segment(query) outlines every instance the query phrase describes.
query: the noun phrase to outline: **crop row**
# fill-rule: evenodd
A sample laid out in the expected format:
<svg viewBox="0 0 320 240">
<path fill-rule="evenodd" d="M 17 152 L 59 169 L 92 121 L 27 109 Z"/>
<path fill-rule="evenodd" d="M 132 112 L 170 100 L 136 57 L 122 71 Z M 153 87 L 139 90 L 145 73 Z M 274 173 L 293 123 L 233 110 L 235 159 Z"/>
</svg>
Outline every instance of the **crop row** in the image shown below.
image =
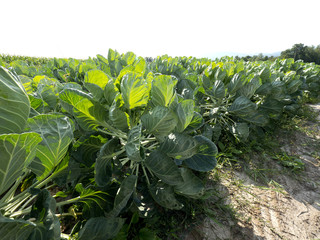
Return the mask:
<svg viewBox="0 0 320 240">
<path fill-rule="evenodd" d="M 9 63 L 1 62 L 0 73 L 0 148 L 1 159 L 0 172 L 0 235 L 7 239 L 60 239 L 61 235 L 59 217 L 64 216 L 74 216 L 75 222 L 69 237 L 77 239 L 113 239 L 120 233 L 124 238 L 131 223 L 127 216 L 152 217 L 160 208 L 178 210 L 184 207 L 181 199 L 191 198 L 195 199 L 202 198 L 206 190 L 198 172 L 208 172 L 215 168 L 219 142 L 226 138 L 239 142 L 249 141 L 256 136 L 267 131 L 286 114 L 292 115 L 301 108 L 301 100 L 305 95 L 318 96 L 320 89 L 320 66 L 313 64 L 308 64 L 290 59 L 271 62 L 247 62 L 226 58 L 215 61 L 186 57 L 174 58 L 163 56 L 149 62 L 131 52 L 121 54 L 110 49 L 107 58 L 100 55 L 93 59 L 82 60 L 70 59 L 52 59 L 41 65 L 34 66 L 20 60 Z M 60 190 L 52 196 L 53 189 Z"/>
</svg>

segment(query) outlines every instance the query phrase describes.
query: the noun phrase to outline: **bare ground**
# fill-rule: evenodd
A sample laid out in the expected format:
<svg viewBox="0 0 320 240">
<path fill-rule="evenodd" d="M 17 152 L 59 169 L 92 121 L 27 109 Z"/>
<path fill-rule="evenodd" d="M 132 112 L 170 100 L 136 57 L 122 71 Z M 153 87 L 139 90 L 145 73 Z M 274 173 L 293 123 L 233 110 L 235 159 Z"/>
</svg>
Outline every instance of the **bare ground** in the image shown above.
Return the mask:
<svg viewBox="0 0 320 240">
<path fill-rule="evenodd" d="M 183 238 L 187 240 L 196 239 L 247 240 L 251 239 L 258 240 L 276 240 L 280 239 L 295 240 L 313 240 L 320 239 L 320 104 L 316 105 L 309 105 L 319 114 L 316 121 L 307 121 L 298 126 L 296 131 L 279 131 L 276 136 L 281 146 L 280 151 L 289 156 L 294 156 L 304 164 L 304 171 L 296 171 L 288 170 L 276 160 L 262 154 L 257 154 L 250 156 L 253 164 L 259 165 L 260 173 L 265 169 L 267 183 L 258 178 L 254 177 L 253 171 L 235 170 L 226 171 L 226 177 L 222 178 L 218 185 L 220 198 L 208 199 L 208 205 L 217 205 L 218 199 L 223 199 L 224 204 L 232 212 L 222 209 L 215 217 L 207 218 L 197 226 L 188 232 Z M 269 177 L 268 172 L 272 173 Z"/>
</svg>

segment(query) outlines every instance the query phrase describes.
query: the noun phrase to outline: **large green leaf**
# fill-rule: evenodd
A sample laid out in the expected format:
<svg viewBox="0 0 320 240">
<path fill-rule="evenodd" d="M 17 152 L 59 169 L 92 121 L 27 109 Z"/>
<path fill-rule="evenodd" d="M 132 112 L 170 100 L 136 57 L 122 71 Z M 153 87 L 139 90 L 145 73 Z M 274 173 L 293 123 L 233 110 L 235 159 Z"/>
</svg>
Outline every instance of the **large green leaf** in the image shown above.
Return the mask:
<svg viewBox="0 0 320 240">
<path fill-rule="evenodd" d="M 184 168 L 180 168 L 181 175 L 183 179 L 183 183 L 179 185 L 174 186 L 174 191 L 179 194 L 192 198 L 198 198 L 202 196 L 204 192 L 205 188 L 205 187 L 203 183 L 190 169 Z"/>
<path fill-rule="evenodd" d="M 263 110 L 259 110 L 251 114 L 246 116 L 242 116 L 241 118 L 246 121 L 250 123 L 252 123 L 258 126 L 260 126 L 262 127 L 267 125 L 269 121 L 268 117 L 264 112 Z"/>
<path fill-rule="evenodd" d="M 106 100 L 108 105 L 112 105 L 113 102 L 115 98 L 119 93 L 115 87 L 114 82 L 113 84 L 113 80 L 109 80 L 109 82 L 105 85 L 104 90 L 104 96 Z"/>
<path fill-rule="evenodd" d="M 35 156 L 37 146 L 42 140 L 38 133 L 25 133 L 21 134 L 6 134 L 0 135 L 0 154 L 1 158 L 0 171 L 0 195 L 6 191 L 21 175 L 24 172 Z"/>
<path fill-rule="evenodd" d="M 26 124 L 30 111 L 30 104 L 28 96 L 25 91 L 23 86 L 19 79 L 10 72 L 4 68 L 0 66 L 0 134 L 11 133 L 18 133 L 22 132 Z"/>
<path fill-rule="evenodd" d="M 91 70 L 86 73 L 84 80 L 85 84 L 88 83 L 94 84 L 98 86 L 102 89 L 105 87 L 109 80 L 109 78 L 107 74 L 100 70 Z"/>
<path fill-rule="evenodd" d="M 129 130 L 130 122 L 129 115 L 125 112 L 120 109 L 119 108 L 117 105 L 116 101 L 115 101 L 110 108 L 109 113 L 109 118 L 111 121 L 113 126 L 122 131 L 126 132 Z"/>
<path fill-rule="evenodd" d="M 66 153 L 69 145 L 73 139 L 74 124 L 69 118 L 63 115 L 53 114 L 42 114 L 34 117 L 28 120 L 28 127 L 25 129 L 28 131 L 39 133 L 43 140 L 38 146 L 37 149 L 36 157 L 30 165 L 30 169 L 40 178 L 46 177 L 59 163 L 62 160 Z"/>
<path fill-rule="evenodd" d="M 119 139 L 115 138 L 110 139 L 107 143 L 103 145 L 100 151 L 96 160 L 95 169 L 95 180 L 98 186 L 103 187 L 109 184 L 112 176 L 112 160 L 113 154 L 118 146 L 120 145 Z"/>
<path fill-rule="evenodd" d="M 304 83 L 301 80 L 297 79 L 292 81 L 287 85 L 287 92 L 288 94 L 292 94 L 299 90 L 299 87 Z"/>
<path fill-rule="evenodd" d="M 97 127 L 101 126 L 105 126 L 108 119 L 108 113 L 104 107 L 98 103 L 93 100 L 89 95 L 79 90 L 75 89 L 66 89 L 61 92 L 59 96 L 61 100 L 61 104 L 63 108 L 75 117 L 78 123 L 83 129 L 88 130 L 93 130 L 97 129 Z"/>
<path fill-rule="evenodd" d="M 53 85 L 48 85 L 40 84 L 39 83 L 37 92 L 39 97 L 45 102 L 47 106 L 46 107 L 51 111 L 53 111 L 55 109 L 58 102 L 58 91 L 57 87 Z"/>
<path fill-rule="evenodd" d="M 258 77 L 253 77 L 250 81 L 239 89 L 237 93 L 242 96 L 247 97 L 249 99 L 253 96 L 255 92 L 261 85 L 260 81 Z"/>
<path fill-rule="evenodd" d="M 175 185 L 182 184 L 183 180 L 181 176 L 180 172 L 177 166 L 173 160 L 161 151 L 155 150 L 146 158 L 145 163 L 149 170 L 150 170 L 161 180 L 165 183 L 169 184 L 170 185 Z"/>
<path fill-rule="evenodd" d="M 145 73 L 146 69 L 146 64 L 147 66 L 145 59 L 141 57 L 138 57 L 138 59 L 134 65 L 135 67 L 134 71 L 142 74 L 143 75 Z"/>
<path fill-rule="evenodd" d="M 204 172 L 212 170 L 216 165 L 217 161 L 215 157 L 217 155 L 218 151 L 218 150 L 215 144 L 211 141 L 205 137 L 200 135 L 198 136 L 194 136 L 194 137 L 198 144 L 198 153 L 189 158 L 185 160 L 184 159 L 184 163 L 190 168 L 197 171 L 201 171 Z"/>
<path fill-rule="evenodd" d="M 268 114 L 272 117 L 273 116 L 277 116 L 283 112 L 283 107 L 284 109 L 285 104 L 275 99 L 268 97 L 259 108 Z"/>
<path fill-rule="evenodd" d="M 70 153 L 70 157 L 74 159 L 75 159 L 75 161 L 83 164 L 87 166 L 87 167 L 91 167 L 95 162 L 97 157 L 97 155 L 101 148 L 107 141 L 108 140 L 100 135 L 91 135 L 89 136 L 84 136 L 82 137 L 74 143 L 72 149 Z"/>
<path fill-rule="evenodd" d="M 171 103 L 175 93 L 175 87 L 178 81 L 171 76 L 165 75 L 159 75 L 154 78 L 152 82 L 151 95 L 151 99 L 152 103 L 156 106 L 164 106 L 166 107 Z"/>
<path fill-rule="evenodd" d="M 95 100 L 100 100 L 104 95 L 104 89 L 109 80 L 109 78 L 107 74 L 100 70 L 91 70 L 86 73 L 84 80 L 84 85 L 90 92 L 94 97 Z"/>
<path fill-rule="evenodd" d="M 109 216 L 117 217 L 120 213 L 126 206 L 128 203 L 128 202 L 136 188 L 137 180 L 138 177 L 135 175 L 130 175 L 124 179 L 121 184 L 120 188 L 119 188 L 116 196 L 114 202 L 114 207 L 112 211 L 108 213 L 108 217 Z"/>
<path fill-rule="evenodd" d="M 103 56 L 98 54 L 97 57 L 98 61 L 100 65 L 99 69 L 100 69 L 106 73 L 110 76 L 112 75 L 110 69 L 108 62 L 108 60 L 104 57 Z"/>
<path fill-rule="evenodd" d="M 178 117 L 178 121 L 177 125 L 175 129 L 177 132 L 181 132 L 185 130 L 186 128 L 191 122 L 193 118 L 194 114 L 194 109 L 195 105 L 193 100 L 189 99 L 188 100 L 184 100 L 177 105 L 176 109 L 176 113 Z"/>
<path fill-rule="evenodd" d="M 142 125 L 139 125 L 134 127 L 129 131 L 128 135 L 128 139 L 127 142 L 125 146 L 126 152 L 129 159 L 134 161 L 138 161 L 138 162 L 142 160 L 142 158 L 140 154 L 141 140 L 141 135 Z"/>
<path fill-rule="evenodd" d="M 202 127 L 204 123 L 204 119 L 203 119 L 202 115 L 197 112 L 194 112 L 194 113 L 193 117 L 191 121 L 184 131 L 185 133 L 189 133 L 193 132 L 198 129 Z"/>
<path fill-rule="evenodd" d="M 214 98 L 221 99 L 225 96 L 226 91 L 224 83 L 220 80 L 216 80 L 213 85 L 212 87 L 211 94 L 212 94 Z"/>
<path fill-rule="evenodd" d="M 240 117 L 249 115 L 255 112 L 257 107 L 256 108 L 256 104 L 252 102 L 247 98 L 243 96 L 241 96 L 235 99 L 235 100 L 229 108 L 228 110 L 232 113 Z"/>
<path fill-rule="evenodd" d="M 109 49 L 108 54 L 108 61 L 110 69 L 110 71 L 112 75 L 112 77 L 114 77 L 118 76 L 122 68 L 121 64 L 119 60 L 120 58 L 120 54 L 118 52 L 111 49 Z"/>
<path fill-rule="evenodd" d="M 231 128 L 231 132 L 237 139 L 242 140 L 246 140 L 248 138 L 249 134 L 249 127 L 247 123 L 234 123 Z"/>
<path fill-rule="evenodd" d="M 133 175 L 129 175 L 129 176 L 125 178 L 122 182 L 120 187 L 115 198 L 114 202 L 114 206 L 119 205 L 127 196 L 131 196 L 135 188 L 137 181 L 137 176 Z"/>
<path fill-rule="evenodd" d="M 135 62 L 136 58 L 136 55 L 132 52 L 127 52 L 122 59 L 123 62 L 124 60 L 125 64 L 126 65 L 131 65 Z"/>
<path fill-rule="evenodd" d="M 266 96 L 267 95 L 272 91 L 272 87 L 271 83 L 267 82 L 267 83 L 262 84 L 256 91 L 255 93 L 257 94 Z"/>
<path fill-rule="evenodd" d="M 263 83 L 269 82 L 270 81 L 270 77 L 271 73 L 269 68 L 268 67 L 264 67 L 259 73 L 260 78 L 261 78 Z"/>
<path fill-rule="evenodd" d="M 176 210 L 180 210 L 184 205 L 178 201 L 175 197 L 175 194 L 172 186 L 170 186 L 160 181 L 156 183 L 158 184 L 152 185 L 149 188 L 149 190 L 154 200 L 160 205 L 168 209 Z"/>
<path fill-rule="evenodd" d="M 31 239 L 29 237 L 37 227 L 35 223 L 28 221 L 20 219 L 13 219 L 4 217 L 0 214 L 0 235 L 2 239 L 15 240 L 17 239 L 22 240 L 27 240 Z"/>
<path fill-rule="evenodd" d="M 172 132 L 172 131 L 176 126 L 178 120 L 176 115 L 172 110 L 162 106 L 156 106 L 156 107 L 141 117 L 141 120 L 143 125 L 149 133 L 162 136 L 167 135 Z"/>
<path fill-rule="evenodd" d="M 167 136 L 160 146 L 160 150 L 165 153 L 170 157 L 182 160 L 185 159 L 192 157 L 193 155 L 197 153 L 198 149 L 198 145 L 196 140 L 192 137 L 185 134 L 175 133 Z"/>
<path fill-rule="evenodd" d="M 132 109 L 136 107 L 142 107 L 147 105 L 149 98 L 149 90 L 147 81 L 140 74 L 132 72 L 129 72 L 122 78 L 121 87 L 120 86 L 121 91 L 121 95 L 122 95 L 125 106 L 128 109 Z"/>
<path fill-rule="evenodd" d="M 91 218 L 87 221 L 85 225 L 80 231 L 78 236 L 79 240 L 105 240 L 115 238 L 118 233 L 122 227 L 125 221 L 126 220 L 121 218 L 107 217 L 109 218 L 103 217 L 97 217 L 95 218 Z"/>
<path fill-rule="evenodd" d="M 229 94 L 233 95 L 234 94 L 241 88 L 243 84 L 242 80 L 242 76 L 240 74 L 236 73 L 228 84 L 227 86 Z"/>
</svg>

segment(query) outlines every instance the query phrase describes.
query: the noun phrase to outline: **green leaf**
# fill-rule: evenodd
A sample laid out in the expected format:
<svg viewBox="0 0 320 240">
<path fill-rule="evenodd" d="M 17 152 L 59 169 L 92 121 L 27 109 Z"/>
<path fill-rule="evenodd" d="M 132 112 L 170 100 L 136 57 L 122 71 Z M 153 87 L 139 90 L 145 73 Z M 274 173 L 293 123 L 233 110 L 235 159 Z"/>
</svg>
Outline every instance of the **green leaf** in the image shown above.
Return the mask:
<svg viewBox="0 0 320 240">
<path fill-rule="evenodd" d="M 158 181 L 157 184 L 149 186 L 149 190 L 154 200 L 160 205 L 168 209 L 176 210 L 180 210 L 184 205 L 178 201 L 175 197 L 175 194 L 172 186 L 170 186 L 160 181 Z"/>
<path fill-rule="evenodd" d="M 165 183 L 169 184 L 170 185 L 177 185 L 182 183 L 183 181 L 181 175 L 177 166 L 173 160 L 161 151 L 155 150 L 146 158 L 145 163 L 149 170 L 150 170 L 161 180 Z"/>
<path fill-rule="evenodd" d="M 112 175 L 112 160 L 113 154 L 118 146 L 120 145 L 119 139 L 115 138 L 110 139 L 107 143 L 103 145 L 100 151 L 96 160 L 95 169 L 95 180 L 98 186 L 101 187 L 107 186 L 110 182 Z"/>
<path fill-rule="evenodd" d="M 122 227 L 126 219 L 109 217 L 108 218 L 104 217 L 95 217 L 97 218 L 92 218 L 87 221 L 84 227 L 80 230 L 79 235 L 79 240 L 105 240 L 115 238 L 118 233 Z"/>
<path fill-rule="evenodd" d="M 127 155 L 128 156 L 130 160 L 139 162 L 140 160 L 141 162 L 142 158 L 140 154 L 141 140 L 141 135 L 142 125 L 137 125 L 130 130 L 128 134 L 128 139 L 126 144 L 125 147 Z"/>
<path fill-rule="evenodd" d="M 253 96 L 256 91 L 261 85 L 260 81 L 258 77 L 253 77 L 250 81 L 238 90 L 237 94 L 238 94 L 245 97 L 249 99 Z"/>
<path fill-rule="evenodd" d="M 287 90 L 288 94 L 292 94 L 299 90 L 299 87 L 304 83 L 301 80 L 297 79 L 292 81 L 287 85 Z"/>
<path fill-rule="evenodd" d="M 109 78 L 107 74 L 100 70 L 93 70 L 86 72 L 86 74 L 84 80 L 84 85 L 90 92 L 93 95 L 94 99 L 98 101 L 99 100 L 104 96 L 104 89 L 107 84 L 109 80 Z"/>
<path fill-rule="evenodd" d="M 203 172 L 212 170 L 216 165 L 217 163 L 215 156 L 217 155 L 218 151 L 218 150 L 215 144 L 204 136 L 194 136 L 194 137 L 198 144 L 198 153 L 194 155 L 190 158 L 184 160 L 184 163 L 190 168 L 194 170 Z"/>
<path fill-rule="evenodd" d="M 145 73 L 146 69 L 146 64 L 147 66 L 145 59 L 141 57 L 139 57 L 137 61 L 134 65 L 135 67 L 134 71 L 142 74 L 143 75 Z"/>
<path fill-rule="evenodd" d="M 120 187 L 115 198 L 114 205 L 115 206 L 120 204 L 127 196 L 131 196 L 135 188 L 135 186 L 137 182 L 137 176 L 133 175 L 129 175 L 129 176 L 125 178 L 122 182 Z"/>
<path fill-rule="evenodd" d="M 25 133 L 21 134 L 6 134 L 0 135 L 0 154 L 1 158 L 0 171 L 0 195 L 6 191 L 21 175 L 26 169 L 29 165 L 35 156 L 37 146 L 42 140 L 39 134 L 35 133 Z"/>
<path fill-rule="evenodd" d="M 171 134 L 169 134 L 161 144 L 159 150 L 165 153 L 170 157 L 182 160 L 185 159 L 192 157 L 193 155 L 197 153 L 198 149 L 197 141 L 192 137 L 188 135 L 177 133 Z"/>
<path fill-rule="evenodd" d="M 271 73 L 269 68 L 265 67 L 259 72 L 260 79 L 261 78 L 263 83 L 269 82 L 270 81 L 270 77 Z"/>
<path fill-rule="evenodd" d="M 140 229 L 139 234 L 139 240 L 159 240 L 161 239 L 157 237 L 155 233 L 152 229 L 145 228 L 141 228 L 143 229 Z"/>
<path fill-rule="evenodd" d="M 31 234 L 30 239 L 33 240 L 43 240 L 50 239 L 54 240 L 60 238 L 60 223 L 58 217 L 55 216 L 56 208 L 56 202 L 54 198 L 50 194 L 49 190 L 43 189 L 38 195 L 36 201 L 32 206 L 30 214 L 30 218 L 36 219 L 36 223 L 39 227 Z"/>
<path fill-rule="evenodd" d="M 61 104 L 63 108 L 75 117 L 79 125 L 85 130 L 96 130 L 100 126 L 106 126 L 106 122 L 108 119 L 108 113 L 104 107 L 98 103 L 93 101 L 93 99 L 87 94 L 79 90 L 75 89 L 66 89 L 61 92 L 59 96 L 61 100 Z"/>
<path fill-rule="evenodd" d="M 20 219 L 12 219 L 4 217 L 0 214 L 0 237 L 1 235 L 3 239 L 13 239 L 13 240 L 17 239 L 22 240 L 30 240 L 29 236 L 37 229 L 37 225 L 35 223 Z"/>
<path fill-rule="evenodd" d="M 178 81 L 178 80 L 172 78 L 172 76 L 164 75 L 159 75 L 154 78 L 152 82 L 151 93 L 151 99 L 152 103 L 156 106 L 165 106 L 165 107 L 169 106 L 173 99 L 175 92 L 175 87 Z"/>
<path fill-rule="evenodd" d="M 240 117 L 244 120 L 250 123 L 252 123 L 258 126 L 262 126 L 260 127 L 266 126 L 269 122 L 268 116 L 262 111 L 264 110 L 258 110 L 258 111 L 246 116 Z"/>
<path fill-rule="evenodd" d="M 193 100 L 189 99 L 188 100 L 184 100 L 178 104 L 178 105 L 176 108 L 176 113 L 178 117 L 178 121 L 177 125 L 175 129 L 177 132 L 181 132 L 185 130 L 185 129 L 191 122 L 193 118 L 194 114 L 194 109 L 195 105 Z"/>
<path fill-rule="evenodd" d="M 271 83 L 267 82 L 267 83 L 262 84 L 256 91 L 255 93 L 257 94 L 266 96 L 267 95 L 272 91 L 272 87 Z"/>
<path fill-rule="evenodd" d="M 197 112 L 194 112 L 194 113 L 193 117 L 191 121 L 184 131 L 186 133 L 190 133 L 202 127 L 204 123 L 204 119 L 203 119 L 202 115 Z"/>
<path fill-rule="evenodd" d="M 237 139 L 245 141 L 248 137 L 249 135 L 249 125 L 248 127 L 247 123 L 234 123 L 231 128 L 231 132 Z"/>
<path fill-rule="evenodd" d="M 176 114 L 170 109 L 160 106 L 156 106 L 156 107 L 147 113 L 142 116 L 141 119 L 143 125 L 149 133 L 162 136 L 167 135 L 172 132 L 178 122 Z"/>
<path fill-rule="evenodd" d="M 205 190 L 205 187 L 202 181 L 190 170 L 186 168 L 180 168 L 181 175 L 183 179 L 183 183 L 179 185 L 174 186 L 174 191 L 179 194 L 192 198 L 200 198 L 203 194 Z"/>
<path fill-rule="evenodd" d="M 259 108 L 260 109 L 264 111 L 269 114 L 279 115 L 280 114 L 284 111 L 283 110 L 285 104 L 275 99 L 271 98 L 267 98 Z"/>
<path fill-rule="evenodd" d="M 148 84 L 147 82 L 140 74 L 132 72 L 128 72 L 122 79 L 120 90 L 121 90 L 121 95 L 122 95 L 125 106 L 128 109 L 132 109 L 136 107 L 141 107 L 146 106 L 149 100 L 149 93 Z"/>
<path fill-rule="evenodd" d="M 104 92 L 104 96 L 107 101 L 108 106 L 109 105 L 113 105 L 112 104 L 115 98 L 119 93 L 115 87 L 114 82 L 113 84 L 113 80 L 109 80 L 109 82 L 105 85 Z"/>
<path fill-rule="evenodd" d="M 233 94 L 237 92 L 237 90 L 241 88 L 243 84 L 242 80 L 242 76 L 240 74 L 236 73 L 233 77 L 229 83 L 227 87 L 228 89 L 229 94 L 233 95 Z"/>
<path fill-rule="evenodd" d="M 55 109 L 58 102 L 58 90 L 57 86 L 53 83 L 54 84 L 47 84 L 39 83 L 38 86 L 37 92 L 39 97 L 46 103 L 47 103 L 48 107 L 50 110 L 54 110 Z"/>
<path fill-rule="evenodd" d="M 97 54 L 97 58 L 100 65 L 100 69 L 106 73 L 111 76 L 111 73 L 110 68 L 108 62 L 108 61 L 104 56 Z"/>
<path fill-rule="evenodd" d="M 76 161 L 85 165 L 90 168 L 95 162 L 97 157 L 97 155 L 101 148 L 107 141 L 108 140 L 99 135 L 90 135 L 89 137 L 87 136 L 81 137 L 78 141 L 74 143 L 70 155 Z"/>
<path fill-rule="evenodd" d="M 125 208 L 128 203 L 128 202 L 131 197 L 131 196 L 135 190 L 137 182 L 137 179 L 138 177 L 134 175 L 130 175 L 124 179 L 121 184 L 120 188 L 119 188 L 116 196 L 114 202 L 114 207 L 112 211 L 108 213 L 108 216 L 112 216 L 115 217 L 119 215 L 121 211 Z"/>
<path fill-rule="evenodd" d="M 121 71 L 121 67 L 119 68 L 118 64 L 122 65 L 119 63 L 120 55 L 118 52 L 111 49 L 109 49 L 108 54 L 108 61 L 110 69 L 112 76 L 112 77 L 116 77 L 119 73 Z"/>
<path fill-rule="evenodd" d="M 23 86 L 19 79 L 10 72 L 4 68 L 0 66 L 0 134 L 11 133 L 18 133 L 22 132 L 26 124 L 30 111 L 30 104 L 28 96 L 25 91 Z"/>
<path fill-rule="evenodd" d="M 135 62 L 136 58 L 136 55 L 132 52 L 128 52 L 124 55 L 123 60 L 124 60 L 126 65 L 131 65 Z"/>
<path fill-rule="evenodd" d="M 246 116 L 255 112 L 256 110 L 256 105 L 247 98 L 243 96 L 241 96 L 235 99 L 235 100 L 229 108 L 228 111 L 229 111 L 234 114 L 241 117 L 244 116 Z"/>
<path fill-rule="evenodd" d="M 129 130 L 130 122 L 129 115 L 125 112 L 119 109 L 119 108 L 117 105 L 116 101 L 115 101 L 110 108 L 109 113 L 109 117 L 111 121 L 113 126 L 122 131 L 126 132 Z"/>
<path fill-rule="evenodd" d="M 28 131 L 39 133 L 43 140 L 38 146 L 37 149 L 36 157 L 30 165 L 30 169 L 41 179 L 47 176 L 56 167 L 66 154 L 69 145 L 73 139 L 74 124 L 69 118 L 63 115 L 53 114 L 42 114 L 34 117 L 28 120 L 28 127 L 25 129 Z"/>
<path fill-rule="evenodd" d="M 94 84 L 98 86 L 102 89 L 105 87 L 109 80 L 109 78 L 107 74 L 100 70 L 93 70 L 86 72 L 86 74 L 84 80 L 85 84 L 88 83 Z"/>
<path fill-rule="evenodd" d="M 226 91 L 224 83 L 220 80 L 216 80 L 213 85 L 212 87 L 211 94 L 212 94 L 214 98 L 221 99 L 223 99 L 225 95 Z"/>
</svg>

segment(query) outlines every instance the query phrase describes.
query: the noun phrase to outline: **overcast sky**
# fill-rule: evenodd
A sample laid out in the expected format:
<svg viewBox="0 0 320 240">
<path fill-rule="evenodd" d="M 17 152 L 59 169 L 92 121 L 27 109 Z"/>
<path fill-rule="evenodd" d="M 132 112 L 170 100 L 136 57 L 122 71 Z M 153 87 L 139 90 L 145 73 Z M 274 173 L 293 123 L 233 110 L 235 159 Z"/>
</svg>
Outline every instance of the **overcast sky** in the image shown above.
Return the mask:
<svg viewBox="0 0 320 240">
<path fill-rule="evenodd" d="M 177 56 L 214 57 L 216 53 L 227 52 L 234 52 L 252 54 L 277 52 L 290 48 L 296 43 L 302 43 L 306 45 L 320 45 L 320 21 L 319 14 L 320 0 L 234 0 L 196 0 L 192 1 L 184 0 L 115 0 L 111 1 L 93 0 L 1 0 L 0 23 L 0 53 L 5 54 L 50 57 L 62 57 L 85 58 L 99 54 L 106 56 L 109 48 L 115 49 L 121 53 L 132 51 L 138 55 L 143 57 L 167 54 Z"/>
</svg>

